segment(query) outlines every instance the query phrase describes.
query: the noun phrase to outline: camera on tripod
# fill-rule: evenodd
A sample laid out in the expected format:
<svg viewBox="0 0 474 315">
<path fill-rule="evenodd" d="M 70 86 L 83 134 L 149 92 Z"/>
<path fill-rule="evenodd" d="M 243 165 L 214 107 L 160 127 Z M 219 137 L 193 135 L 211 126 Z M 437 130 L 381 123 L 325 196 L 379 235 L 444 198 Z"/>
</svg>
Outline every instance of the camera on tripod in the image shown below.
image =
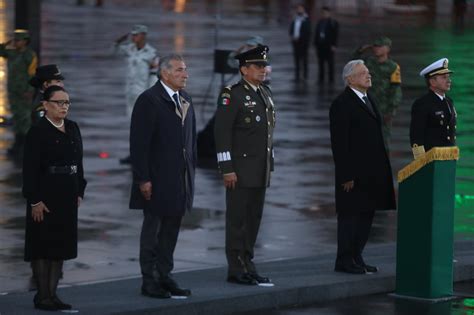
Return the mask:
<svg viewBox="0 0 474 315">
<path fill-rule="evenodd" d="M 233 57 L 229 58 L 230 55 L 236 53 L 232 50 L 221 50 L 217 49 L 215 50 L 214 51 L 214 71 L 215 73 L 224 74 L 237 74 L 239 71 L 238 67 L 238 63 Z"/>
</svg>

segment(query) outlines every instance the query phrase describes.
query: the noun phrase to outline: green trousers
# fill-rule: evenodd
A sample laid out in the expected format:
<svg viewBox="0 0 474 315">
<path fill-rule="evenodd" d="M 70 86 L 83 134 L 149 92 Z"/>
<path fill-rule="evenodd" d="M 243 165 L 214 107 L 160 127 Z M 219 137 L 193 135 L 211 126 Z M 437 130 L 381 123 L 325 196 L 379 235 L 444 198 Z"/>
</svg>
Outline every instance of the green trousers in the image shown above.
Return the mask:
<svg viewBox="0 0 474 315">
<path fill-rule="evenodd" d="M 259 229 L 263 211 L 266 188 L 235 188 L 235 189 L 226 189 L 226 256 L 228 264 L 228 276 L 234 276 L 246 272 L 253 273 L 257 272 L 254 264 L 252 260 L 254 256 L 254 249 Z"/>
</svg>

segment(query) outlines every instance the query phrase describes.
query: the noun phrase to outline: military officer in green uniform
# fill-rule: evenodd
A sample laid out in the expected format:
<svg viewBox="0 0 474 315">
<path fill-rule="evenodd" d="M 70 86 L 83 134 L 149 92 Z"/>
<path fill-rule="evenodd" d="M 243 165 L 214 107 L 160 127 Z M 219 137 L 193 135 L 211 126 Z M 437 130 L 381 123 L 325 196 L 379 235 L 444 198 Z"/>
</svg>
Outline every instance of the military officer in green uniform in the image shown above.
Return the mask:
<svg viewBox="0 0 474 315">
<path fill-rule="evenodd" d="M 445 57 L 434 62 L 425 68 L 420 72 L 420 76 L 425 78 L 429 90 L 425 95 L 415 100 L 412 106 L 410 129 L 410 141 L 415 159 L 433 147 L 454 146 L 456 141 L 456 124 L 457 114 L 452 99 L 445 94 L 450 90 L 451 84 L 451 70 L 447 68 L 449 60 Z"/>
<path fill-rule="evenodd" d="M 253 261 L 255 244 L 262 216 L 266 189 L 270 183 L 270 175 L 273 168 L 273 132 L 275 125 L 275 109 L 270 88 L 264 84 L 267 61 L 268 46 L 259 46 L 236 56 L 239 61 L 239 67 L 242 77 L 238 83 L 224 88 L 219 96 L 214 130 L 218 164 L 226 189 L 226 255 L 228 263 L 228 276 L 227 281 L 239 284 L 272 286 L 271 280 L 258 274 Z"/>
<path fill-rule="evenodd" d="M 7 59 L 8 75 L 8 83 L 7 88 L 10 107 L 13 117 L 13 128 L 15 136 L 15 141 L 13 147 L 9 150 L 9 154 L 16 155 L 21 152 L 26 134 L 30 127 L 31 121 L 31 104 L 33 93 L 33 89 L 28 83 L 29 79 L 34 75 L 37 64 L 37 58 L 36 54 L 29 46 L 30 37 L 27 30 L 17 29 L 14 33 L 14 40 L 0 45 L 0 56 Z"/>
<path fill-rule="evenodd" d="M 30 79 L 29 84 L 35 88 L 35 93 L 32 104 L 33 108 L 31 115 L 32 124 L 35 124 L 39 119 L 45 115 L 45 109 L 43 103 L 43 92 L 50 86 L 55 85 L 65 87 L 63 82 L 64 78 L 58 66 L 54 64 L 50 64 L 48 65 L 44 65 L 37 67 L 35 75 Z"/>
<path fill-rule="evenodd" d="M 392 42 L 388 37 L 382 36 L 374 41 L 372 45 L 365 45 L 358 49 L 354 54 L 354 59 L 363 59 L 372 77 L 372 86 L 370 89 L 371 94 L 379 111 L 383 117 L 383 122 L 382 126 L 385 144 L 387 151 L 389 150 L 389 146 L 391 135 L 392 121 L 400 104 L 402 99 L 400 66 L 389 57 Z M 372 55 L 363 56 L 369 49 L 372 49 Z"/>
</svg>

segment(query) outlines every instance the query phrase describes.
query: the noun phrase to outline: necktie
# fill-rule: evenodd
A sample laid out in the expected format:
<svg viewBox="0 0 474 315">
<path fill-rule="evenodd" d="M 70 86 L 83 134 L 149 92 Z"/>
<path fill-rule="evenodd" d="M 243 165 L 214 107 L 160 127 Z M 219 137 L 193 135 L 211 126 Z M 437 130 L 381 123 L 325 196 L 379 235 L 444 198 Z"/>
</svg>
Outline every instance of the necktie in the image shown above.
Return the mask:
<svg viewBox="0 0 474 315">
<path fill-rule="evenodd" d="M 370 112 L 374 115 L 375 115 L 375 112 L 371 103 L 367 96 L 363 96 L 362 98 Z"/>
<path fill-rule="evenodd" d="M 182 109 L 179 101 L 178 94 L 179 93 L 174 93 L 172 97 L 173 97 L 175 103 L 178 110 L 181 115 L 182 115 Z"/>
<path fill-rule="evenodd" d="M 265 98 L 264 98 L 260 88 L 257 88 L 256 93 L 257 91 L 257 93 L 260 98 L 264 103 L 266 106 Z"/>
<path fill-rule="evenodd" d="M 444 98 L 443 100 L 446 104 L 448 108 L 449 113 L 452 114 L 451 105 L 448 101 L 447 98 Z"/>
</svg>

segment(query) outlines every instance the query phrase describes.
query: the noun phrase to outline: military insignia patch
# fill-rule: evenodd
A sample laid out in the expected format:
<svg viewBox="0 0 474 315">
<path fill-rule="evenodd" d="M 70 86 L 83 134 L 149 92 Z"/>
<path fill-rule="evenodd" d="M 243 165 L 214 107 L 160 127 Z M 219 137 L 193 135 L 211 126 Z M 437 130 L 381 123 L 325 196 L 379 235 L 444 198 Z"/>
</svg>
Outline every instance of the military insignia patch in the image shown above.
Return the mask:
<svg viewBox="0 0 474 315">
<path fill-rule="evenodd" d="M 244 119 L 246 123 L 250 123 L 251 122 L 251 118 L 249 117 L 247 117 Z"/>
<path fill-rule="evenodd" d="M 259 122 L 260 122 L 261 118 L 258 114 L 256 117 L 256 121 Z"/>
</svg>

